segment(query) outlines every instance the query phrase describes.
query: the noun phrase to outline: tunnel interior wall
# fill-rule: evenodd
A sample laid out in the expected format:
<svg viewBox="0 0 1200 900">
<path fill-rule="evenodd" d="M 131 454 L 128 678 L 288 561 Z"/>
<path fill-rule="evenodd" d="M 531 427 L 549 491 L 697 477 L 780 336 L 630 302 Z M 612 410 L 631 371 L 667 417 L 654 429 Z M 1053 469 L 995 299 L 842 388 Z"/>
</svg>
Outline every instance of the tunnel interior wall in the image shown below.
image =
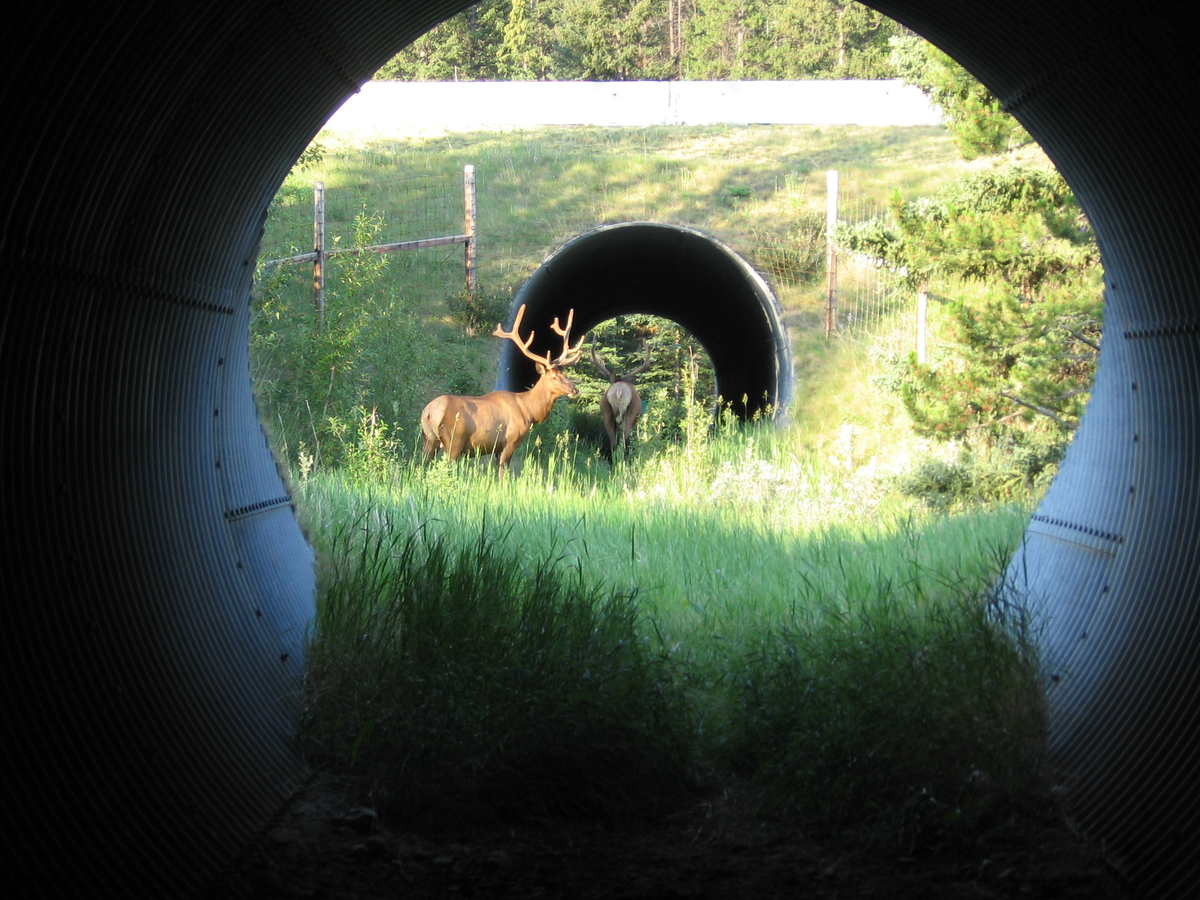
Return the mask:
<svg viewBox="0 0 1200 900">
<path fill-rule="evenodd" d="M 661 223 L 636 222 L 604 226 L 569 241 L 547 259 L 514 296 L 513 307 L 526 306 L 525 325 L 539 334 L 531 351 L 559 353 L 562 343 L 547 327 L 556 317 L 565 324 L 569 311 L 574 310 L 574 339 L 610 318 L 629 313 L 652 314 L 675 321 L 697 338 L 711 358 L 720 396 L 738 416 L 747 417 L 763 411 L 786 412 L 793 396 L 792 352 L 778 301 L 763 278 L 741 257 L 715 239 L 693 229 Z M 502 350 L 497 386 L 506 390 L 524 390 L 538 380 L 533 364 L 509 342 Z"/>
<path fill-rule="evenodd" d="M 130 896 L 180 896 L 215 876 L 285 800 L 303 770 L 290 745 L 289 716 L 301 670 L 295 650 L 312 611 L 312 559 L 254 414 L 244 351 L 250 277 L 265 210 L 289 167 L 332 111 L 399 47 L 468 2 L 341 0 L 325 4 L 219 0 L 189 4 L 124 0 L 93 6 L 51 2 L 9 11 L 9 76 L 0 87 L 0 109 L 11 130 L 0 151 L 9 180 L 0 209 L 0 259 L 6 264 L 0 315 L 0 497 L 3 501 L 4 593 L 0 678 L 6 702 L 5 802 L 11 877 L 55 896 L 71 888 Z M 1099 236 L 1107 282 L 1104 341 L 1096 387 L 1076 440 L 1009 573 L 1045 615 L 1053 750 L 1079 823 L 1120 856 L 1149 897 L 1189 897 L 1200 874 L 1196 845 L 1198 753 L 1190 732 L 1200 691 L 1197 602 L 1200 585 L 1200 358 L 1195 247 L 1200 245 L 1200 187 L 1182 173 L 1193 154 L 1189 42 L 1197 32 L 1197 10 L 1176 4 L 1014 0 L 879 0 L 873 5 L 940 44 L 986 83 L 1042 144 L 1074 189 Z M 546 286 L 546 312 L 562 301 Z"/>
<path fill-rule="evenodd" d="M 1034 516 L 1007 578 L 1039 612 L 1044 630 L 1041 649 L 1049 689 L 1052 757 L 1077 820 L 1125 862 L 1147 896 L 1189 893 L 1181 874 L 1198 864 L 1188 842 L 1198 823 L 1197 784 L 1168 774 L 1196 769 L 1196 748 L 1189 737 L 1200 692 L 1200 662 L 1195 601 L 1200 583 L 1200 508 L 1197 504 L 1200 398 L 1196 269 L 1187 262 L 1194 256 L 1196 190 L 1182 185 L 1174 171 L 1185 150 L 1195 100 L 1181 102 L 1174 87 L 1184 55 L 1177 31 L 1166 36 L 1148 16 L 1112 4 L 1090 10 L 1071 5 L 1021 10 L 884 1 L 877 7 L 906 21 L 972 70 L 1035 137 L 1073 188 L 1097 235 L 1105 271 L 1105 310 L 1100 365 L 1091 400 L 1059 474 Z"/>
</svg>

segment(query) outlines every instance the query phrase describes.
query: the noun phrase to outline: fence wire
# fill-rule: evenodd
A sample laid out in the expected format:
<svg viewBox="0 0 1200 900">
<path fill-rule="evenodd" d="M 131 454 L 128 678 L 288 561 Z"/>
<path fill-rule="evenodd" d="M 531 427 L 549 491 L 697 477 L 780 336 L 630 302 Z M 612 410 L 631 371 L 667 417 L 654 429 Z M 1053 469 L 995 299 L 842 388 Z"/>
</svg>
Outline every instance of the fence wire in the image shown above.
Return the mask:
<svg viewBox="0 0 1200 900">
<path fill-rule="evenodd" d="M 837 329 L 842 338 L 881 348 L 890 353 L 905 353 L 915 347 L 915 296 L 903 284 L 900 275 L 881 265 L 875 260 L 839 247 L 837 251 Z M 873 220 L 886 214 L 886 207 L 874 200 L 856 195 L 852 189 L 844 192 L 839 204 L 839 222 L 853 224 Z"/>
<path fill-rule="evenodd" d="M 476 270 L 480 289 L 495 296 L 514 291 L 562 243 L 612 220 L 609 199 L 601 190 L 556 198 L 551 218 L 539 219 L 523 206 L 522 194 L 514 188 L 522 173 L 502 168 L 476 171 L 478 233 Z M 461 170 L 328 187 L 325 194 L 326 241 L 330 249 L 353 246 L 363 217 L 379 223 L 370 243 L 409 241 L 464 232 L 463 176 Z M 837 331 L 840 337 L 903 354 L 915 346 L 915 298 L 897 275 L 875 261 L 839 248 L 837 263 Z M 395 298 L 417 304 L 440 301 L 465 289 L 463 245 L 449 245 L 389 254 L 386 281 Z M 802 229 L 786 236 L 755 231 L 733 239 L 734 245 L 767 277 L 777 283 L 821 283 L 825 266 L 824 222 L 818 222 L 813 235 Z M 280 191 L 269 212 L 261 259 L 278 261 L 313 249 L 312 186 L 294 185 Z M 854 184 L 843 182 L 838 219 L 853 224 L 885 215 L 887 206 L 858 194 Z M 300 304 L 312 291 L 312 264 L 282 264 L 273 276 Z M 641 208 L 624 196 L 620 204 L 623 221 L 654 219 L 657 213 L 649 201 Z M 339 256 L 330 258 L 326 281 L 336 293 Z"/>
<path fill-rule="evenodd" d="M 464 191 L 462 170 L 353 183 L 327 187 L 324 198 L 326 247 L 330 252 L 352 247 L 360 243 L 381 244 L 463 234 L 464 224 Z M 296 262 L 292 258 L 312 251 L 314 244 L 313 207 L 313 185 L 286 186 L 279 192 L 269 210 L 260 255 L 260 281 L 270 277 L 276 288 L 294 296 L 297 303 L 305 292 L 312 296 L 312 261 Z M 389 253 L 383 283 L 397 297 L 418 300 L 440 297 L 464 289 L 464 245 L 455 244 Z M 336 292 L 340 257 L 335 255 L 329 258 L 326 278 L 331 290 Z"/>
</svg>

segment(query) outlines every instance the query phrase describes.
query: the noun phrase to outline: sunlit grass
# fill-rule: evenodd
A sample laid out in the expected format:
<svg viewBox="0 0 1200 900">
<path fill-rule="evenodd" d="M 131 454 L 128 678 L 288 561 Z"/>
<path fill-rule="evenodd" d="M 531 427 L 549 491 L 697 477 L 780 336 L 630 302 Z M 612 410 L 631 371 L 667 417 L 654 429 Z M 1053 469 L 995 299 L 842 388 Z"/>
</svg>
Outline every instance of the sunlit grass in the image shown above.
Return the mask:
<svg viewBox="0 0 1200 900">
<path fill-rule="evenodd" d="M 964 839 L 1005 822 L 1045 797 L 1041 761 L 1043 717 L 1034 628 L 1022 610 L 993 590 L 1028 520 L 1026 506 L 935 516 L 889 495 L 878 481 L 790 452 L 782 437 L 762 427 L 608 467 L 565 442 L 525 460 L 524 472 L 503 481 L 486 465 L 399 464 L 385 477 L 367 481 L 344 474 L 313 474 L 297 483 L 297 498 L 325 572 L 307 690 L 309 747 L 319 756 L 371 776 L 381 794 L 410 809 L 435 807 L 442 797 L 464 816 L 548 804 L 543 788 L 575 810 L 607 815 L 630 813 L 633 796 L 654 807 L 686 786 L 742 773 L 767 785 L 779 811 L 823 832 L 853 831 L 874 840 L 912 845 L 936 839 Z M 513 674 L 551 657 L 563 662 L 532 681 Z M 614 678 L 627 686 L 609 695 L 589 689 L 579 666 L 604 685 Z M 554 584 L 549 593 L 530 607 L 531 586 Z M 513 725 L 509 703 L 527 711 L 528 723 Z M 392 722 L 399 730 L 386 739 L 374 723 Z M 559 747 L 548 770 L 541 746 Z M 539 638 L 525 644 L 534 620 Z M 597 757 L 584 747 L 610 748 Z"/>
</svg>

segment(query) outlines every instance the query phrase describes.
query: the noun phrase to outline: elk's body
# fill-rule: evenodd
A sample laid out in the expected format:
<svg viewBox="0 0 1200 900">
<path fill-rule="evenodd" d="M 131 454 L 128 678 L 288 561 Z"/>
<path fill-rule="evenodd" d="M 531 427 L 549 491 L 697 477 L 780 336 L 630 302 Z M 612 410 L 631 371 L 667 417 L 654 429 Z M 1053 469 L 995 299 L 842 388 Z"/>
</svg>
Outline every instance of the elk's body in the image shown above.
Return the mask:
<svg viewBox="0 0 1200 900">
<path fill-rule="evenodd" d="M 641 413 L 641 400 L 635 385 L 636 376 L 649 368 L 650 354 L 648 344 L 644 343 L 646 354 L 644 361 L 639 367 L 624 375 L 617 376 L 610 372 L 596 352 L 594 344 L 592 348 L 592 361 L 599 371 L 610 380 L 610 384 L 600 398 L 600 408 L 609 442 L 609 458 L 613 459 L 618 441 L 618 437 L 624 452 L 628 452 L 629 436 Z"/>
<path fill-rule="evenodd" d="M 576 386 L 563 370 L 581 359 L 583 339 L 572 349 L 569 344 L 569 334 L 573 318 L 573 310 L 569 313 L 566 328 L 561 328 L 556 317 L 551 328 L 563 338 L 564 350 L 553 362 L 548 351 L 544 359 L 528 352 L 534 333 L 523 343 L 519 338 L 519 329 L 525 306 L 518 310 L 511 332 L 506 332 L 498 325 L 493 335 L 513 340 L 525 355 L 534 361 L 540 378 L 534 387 L 524 392 L 496 391 L 480 396 L 441 395 L 426 406 L 421 416 L 424 457 L 429 462 L 441 448 L 454 461 L 465 455 L 496 455 L 501 472 L 505 471 L 513 455 L 528 435 L 532 425 L 546 420 L 558 396 L 575 397 L 577 392 Z"/>
</svg>

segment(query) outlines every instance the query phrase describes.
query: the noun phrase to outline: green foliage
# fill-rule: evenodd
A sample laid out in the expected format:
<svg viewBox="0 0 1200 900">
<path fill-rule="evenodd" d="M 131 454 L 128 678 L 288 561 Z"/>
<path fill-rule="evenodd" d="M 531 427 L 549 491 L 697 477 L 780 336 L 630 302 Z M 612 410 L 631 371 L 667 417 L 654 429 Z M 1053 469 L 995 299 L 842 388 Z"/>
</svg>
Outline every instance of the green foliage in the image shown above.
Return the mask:
<svg viewBox="0 0 1200 900">
<path fill-rule="evenodd" d="M 785 239 L 781 241 L 773 235 L 761 233 L 757 235 L 753 256 L 756 266 L 780 283 L 790 285 L 806 284 L 822 274 L 825 268 L 827 247 L 825 217 L 819 212 L 800 213 L 789 227 Z"/>
<path fill-rule="evenodd" d="M 604 591 L 557 565 L 552 547 L 538 553 L 510 551 L 485 531 L 460 543 L 396 525 L 384 509 L 368 508 L 360 516 L 337 523 L 324 553 L 321 597 L 308 651 L 299 733 L 301 746 L 309 760 L 363 777 L 389 813 L 417 820 L 470 821 L 506 815 L 615 816 L 644 811 L 679 795 L 691 781 L 687 717 L 664 654 L 638 628 L 641 612 L 635 593 Z"/>
<path fill-rule="evenodd" d="M 901 79 L 907 84 L 915 85 L 941 109 L 949 127 L 953 130 L 959 149 L 965 160 L 1000 152 L 1031 141 L 1029 135 L 1012 116 L 1003 111 L 1000 101 L 953 59 L 932 44 L 915 35 L 897 35 L 891 38 L 892 62 Z"/>
<path fill-rule="evenodd" d="M 905 201 L 897 190 L 892 196 L 888 216 L 855 224 L 840 224 L 834 236 L 841 246 L 876 259 L 897 270 L 903 270 L 907 282 L 914 286 L 937 276 L 955 276 L 981 282 L 1005 282 L 1027 299 L 1033 299 L 1047 279 L 1062 282 L 1076 281 L 1100 261 L 1095 239 L 1073 195 L 1058 172 L 1029 166 L 1010 165 L 999 169 L 967 176 L 932 198 Z"/>
<path fill-rule="evenodd" d="M 918 434 L 958 441 L 972 435 L 985 436 L 993 443 L 1016 440 L 1013 433 L 1026 430 L 1037 420 L 1052 422 L 1062 451 L 1084 410 L 1094 375 L 1100 337 L 1101 298 L 1097 285 L 1086 284 L 1043 293 L 1037 302 L 1029 302 L 1012 293 L 991 294 L 974 303 L 964 299 L 950 302 L 952 325 L 948 334 L 954 343 L 930 363 L 918 363 L 914 356 L 903 361 L 899 394 Z"/>
<path fill-rule="evenodd" d="M 485 0 L 441 24 L 403 50 L 374 76 L 379 80 L 663 80 L 682 77 L 690 80 L 841 78 L 894 78 L 889 38 L 902 32 L 897 23 L 852 0 L 699 0 L 691 4 L 675 4 L 660 0 L 566 0 L 556 4 L 535 0 Z"/>
<path fill-rule="evenodd" d="M 660 62 L 663 52 L 663 13 L 667 6 L 660 0 L 562 0 L 554 14 L 554 74 L 560 80 L 621 80 L 666 78 L 670 73 L 668 66 Z"/>
<path fill-rule="evenodd" d="M 314 139 L 305 149 L 301 154 L 296 163 L 296 167 L 302 170 L 317 166 L 324 162 L 326 151 L 325 145 Z"/>
<path fill-rule="evenodd" d="M 344 467 L 351 478 L 366 483 L 386 481 L 394 473 L 394 464 L 399 450 L 398 441 L 389 436 L 389 425 L 379 417 L 376 408 L 369 411 L 359 408 L 356 440 L 345 448 Z"/>
<path fill-rule="evenodd" d="M 854 834 L 908 853 L 920 846 L 967 842 L 1012 820 L 1014 815 L 1047 798 L 1043 753 L 1046 720 L 1033 633 L 1024 611 L 1007 605 L 997 593 L 973 594 L 967 584 L 957 586 L 951 599 L 933 600 L 914 557 L 912 572 L 880 577 L 880 594 L 848 610 L 819 597 L 803 596 L 791 621 L 765 633 L 757 647 L 738 660 L 728 747 L 731 763 L 767 785 L 775 803 L 815 829 Z"/>
<path fill-rule="evenodd" d="M 258 273 L 250 338 L 253 377 L 260 414 L 276 448 L 292 467 L 300 466 L 302 454 L 310 467 L 336 466 L 346 461 L 356 441 L 362 409 L 388 410 L 396 421 L 414 421 L 422 403 L 413 380 L 429 365 L 429 352 L 415 317 L 382 285 L 389 258 L 384 254 L 345 252 L 329 257 L 324 315 L 314 312 L 310 294 L 295 290 L 294 272 L 280 266 Z M 355 218 L 351 251 L 376 243 L 384 225 L 382 214 L 362 211 Z M 403 358 L 404 372 L 396 365 Z"/>
<path fill-rule="evenodd" d="M 505 77 L 497 51 L 504 38 L 504 31 L 512 0 L 483 0 L 467 10 L 444 21 L 406 47 L 375 73 L 375 80 L 423 81 L 490 80 Z"/>
<path fill-rule="evenodd" d="M 948 510 L 989 504 L 1017 502 L 1029 497 L 1041 496 L 1047 488 L 1065 449 L 1065 443 L 1060 429 L 1039 422 L 1024 430 L 1009 429 L 992 441 L 965 442 L 955 447 L 952 453 L 930 453 L 923 456 L 907 470 L 892 479 L 891 486 L 904 495 L 919 499 L 930 508 Z"/>
<path fill-rule="evenodd" d="M 1037 416 L 1054 422 L 1061 453 L 1078 421 L 1089 394 L 1099 348 L 1102 300 L 1098 251 L 1092 234 L 1070 191 L 1057 173 L 1016 165 L 962 179 L 935 198 L 906 202 L 896 194 L 887 218 L 837 230 L 837 239 L 845 246 L 903 270 L 910 287 L 925 289 L 936 277 L 959 286 L 958 298 L 939 298 L 948 312 L 947 343 L 926 363 L 915 358 L 892 360 L 889 384 L 902 399 L 918 434 L 952 440 L 983 436 L 993 444 L 1019 442 L 1014 432 L 1028 430 Z M 984 291 L 968 291 L 965 284 L 983 283 Z"/>
<path fill-rule="evenodd" d="M 446 298 L 446 307 L 454 321 L 463 328 L 467 336 L 474 337 L 481 332 L 489 333 L 507 317 L 511 303 L 511 296 L 504 294 L 495 294 L 480 290 L 472 291 L 465 289 Z"/>
<path fill-rule="evenodd" d="M 863 5 L 845 0 L 698 0 L 692 13 L 684 21 L 685 42 L 681 61 L 684 78 L 696 80 L 743 80 L 764 79 L 787 80 L 815 78 L 892 78 L 888 39 L 900 31 L 898 24 Z"/>
<path fill-rule="evenodd" d="M 535 16 L 530 16 L 530 3 L 526 0 L 512 0 L 502 33 L 503 37 L 497 55 L 497 70 L 506 78 L 512 80 L 539 80 L 545 77 L 549 61 L 545 46 L 545 24 Z"/>
</svg>

